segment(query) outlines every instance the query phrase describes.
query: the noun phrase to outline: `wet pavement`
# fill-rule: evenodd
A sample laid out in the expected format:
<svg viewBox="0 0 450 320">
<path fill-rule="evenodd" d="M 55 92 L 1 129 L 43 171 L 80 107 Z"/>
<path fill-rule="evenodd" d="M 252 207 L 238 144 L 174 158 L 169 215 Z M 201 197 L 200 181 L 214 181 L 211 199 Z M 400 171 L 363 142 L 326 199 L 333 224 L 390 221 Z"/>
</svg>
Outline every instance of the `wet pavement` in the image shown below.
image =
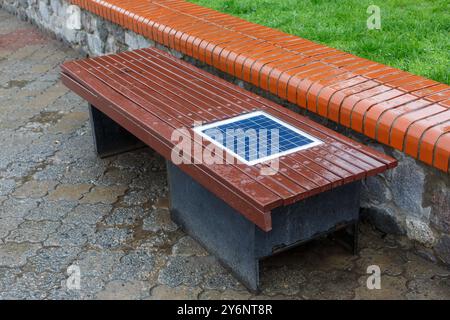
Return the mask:
<svg viewBox="0 0 450 320">
<path fill-rule="evenodd" d="M 146 148 L 100 160 L 95 154 L 88 120 L 87 103 L 64 87 L 59 80 L 59 65 L 64 61 L 82 57 L 69 47 L 44 35 L 32 26 L 0 10 L 0 294 L 1 299 L 235 299 L 450 299 L 450 270 L 430 262 L 415 254 L 414 245 L 405 238 L 383 235 L 364 222 L 361 227 L 361 253 L 355 257 L 330 239 L 321 239 L 289 251 L 263 262 L 261 270 L 262 292 L 258 295 L 251 294 L 241 285 L 210 255 L 171 222 L 168 208 L 166 174 L 163 159 Z M 367 285 L 367 267 L 377 265 L 381 270 L 381 289 L 368 290 Z M 73 281 L 78 271 L 80 278 L 79 286 Z"/>
</svg>

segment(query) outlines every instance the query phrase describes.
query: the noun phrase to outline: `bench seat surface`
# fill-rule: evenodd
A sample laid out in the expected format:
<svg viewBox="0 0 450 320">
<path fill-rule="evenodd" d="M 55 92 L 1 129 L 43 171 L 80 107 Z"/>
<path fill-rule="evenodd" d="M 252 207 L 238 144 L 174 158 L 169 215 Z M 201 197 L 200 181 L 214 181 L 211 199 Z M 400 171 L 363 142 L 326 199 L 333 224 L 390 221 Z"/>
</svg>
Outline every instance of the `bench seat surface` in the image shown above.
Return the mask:
<svg viewBox="0 0 450 320">
<path fill-rule="evenodd" d="M 63 83 L 170 161 L 172 148 L 179 142 L 170 140 L 174 129 L 185 128 L 192 137 L 194 122 L 207 123 L 229 118 L 253 111 L 261 110 L 321 140 L 323 144 L 287 155 L 280 158 L 278 171 L 273 175 L 260 175 L 260 169 L 267 164 L 249 166 L 243 163 L 206 165 L 201 163 L 183 164 L 179 167 L 212 192 L 266 231 L 271 229 L 270 211 L 279 206 L 284 206 L 353 181 L 377 174 L 395 166 L 396 160 L 368 147 L 358 143 L 281 106 L 208 73 L 155 48 L 147 48 L 118 54 L 67 62 L 62 67 L 62 77 Z M 210 142 L 193 142 L 202 144 L 201 148 L 205 148 Z"/>
</svg>

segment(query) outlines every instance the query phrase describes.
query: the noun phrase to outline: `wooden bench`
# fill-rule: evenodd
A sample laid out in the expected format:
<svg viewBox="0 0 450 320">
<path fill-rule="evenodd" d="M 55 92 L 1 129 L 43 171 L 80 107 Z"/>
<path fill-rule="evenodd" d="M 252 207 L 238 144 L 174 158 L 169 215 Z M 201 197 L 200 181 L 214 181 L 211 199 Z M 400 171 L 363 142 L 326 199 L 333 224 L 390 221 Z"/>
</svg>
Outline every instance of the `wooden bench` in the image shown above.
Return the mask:
<svg viewBox="0 0 450 320">
<path fill-rule="evenodd" d="M 98 153 L 103 156 L 131 149 L 140 145 L 141 141 L 166 158 L 170 191 L 170 208 L 173 219 L 217 257 L 251 290 L 257 290 L 259 282 L 259 260 L 285 249 L 324 234 L 350 226 L 353 250 L 357 250 L 357 224 L 359 217 L 359 198 L 360 180 L 397 166 L 396 160 L 343 136 L 296 113 L 212 75 L 155 48 L 147 48 L 118 54 L 68 62 L 63 65 L 61 75 L 63 83 L 90 103 L 92 127 Z M 194 129 L 201 123 L 211 123 L 260 111 L 319 140 L 321 144 L 278 157 L 278 170 L 262 176 L 261 170 L 269 167 L 267 162 L 250 165 L 241 161 L 223 164 L 206 164 L 198 160 L 194 148 L 204 151 L 212 143 L 194 140 Z M 191 163 L 172 164 L 172 153 L 178 142 L 173 140 L 173 131 L 184 128 L 188 131 L 183 137 L 192 142 Z"/>
</svg>

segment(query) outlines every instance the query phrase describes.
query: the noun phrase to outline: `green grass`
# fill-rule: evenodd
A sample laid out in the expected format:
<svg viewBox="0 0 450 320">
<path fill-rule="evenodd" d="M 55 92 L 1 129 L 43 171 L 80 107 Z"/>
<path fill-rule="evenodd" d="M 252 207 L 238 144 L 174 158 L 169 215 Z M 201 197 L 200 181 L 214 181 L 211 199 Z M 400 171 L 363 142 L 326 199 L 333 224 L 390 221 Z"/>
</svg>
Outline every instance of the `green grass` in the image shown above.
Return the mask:
<svg viewBox="0 0 450 320">
<path fill-rule="evenodd" d="M 356 55 L 398 68 L 448 84 L 450 83 L 450 2 L 446 0 L 289 0 L 189 0 L 189 1 L 233 15 L 238 16 L 246 20 L 270 27 L 352 53 Z M 369 16 L 366 12 L 367 7 L 372 4 L 378 5 L 381 9 L 381 30 L 367 30 L 366 21 Z"/>
</svg>

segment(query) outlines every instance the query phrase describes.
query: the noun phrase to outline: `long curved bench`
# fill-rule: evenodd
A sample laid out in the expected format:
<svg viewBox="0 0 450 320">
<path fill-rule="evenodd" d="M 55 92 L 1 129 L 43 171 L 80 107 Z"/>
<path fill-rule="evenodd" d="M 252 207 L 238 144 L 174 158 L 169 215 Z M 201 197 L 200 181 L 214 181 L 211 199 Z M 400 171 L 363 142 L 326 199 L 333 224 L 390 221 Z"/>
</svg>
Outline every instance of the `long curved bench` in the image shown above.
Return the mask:
<svg viewBox="0 0 450 320">
<path fill-rule="evenodd" d="M 168 47 L 172 48 L 270 92 L 280 97 L 392 147 L 448 173 L 450 154 L 450 86 L 365 59 L 291 35 L 181 0 L 71 0 L 71 2 L 100 16 Z"/>
</svg>

